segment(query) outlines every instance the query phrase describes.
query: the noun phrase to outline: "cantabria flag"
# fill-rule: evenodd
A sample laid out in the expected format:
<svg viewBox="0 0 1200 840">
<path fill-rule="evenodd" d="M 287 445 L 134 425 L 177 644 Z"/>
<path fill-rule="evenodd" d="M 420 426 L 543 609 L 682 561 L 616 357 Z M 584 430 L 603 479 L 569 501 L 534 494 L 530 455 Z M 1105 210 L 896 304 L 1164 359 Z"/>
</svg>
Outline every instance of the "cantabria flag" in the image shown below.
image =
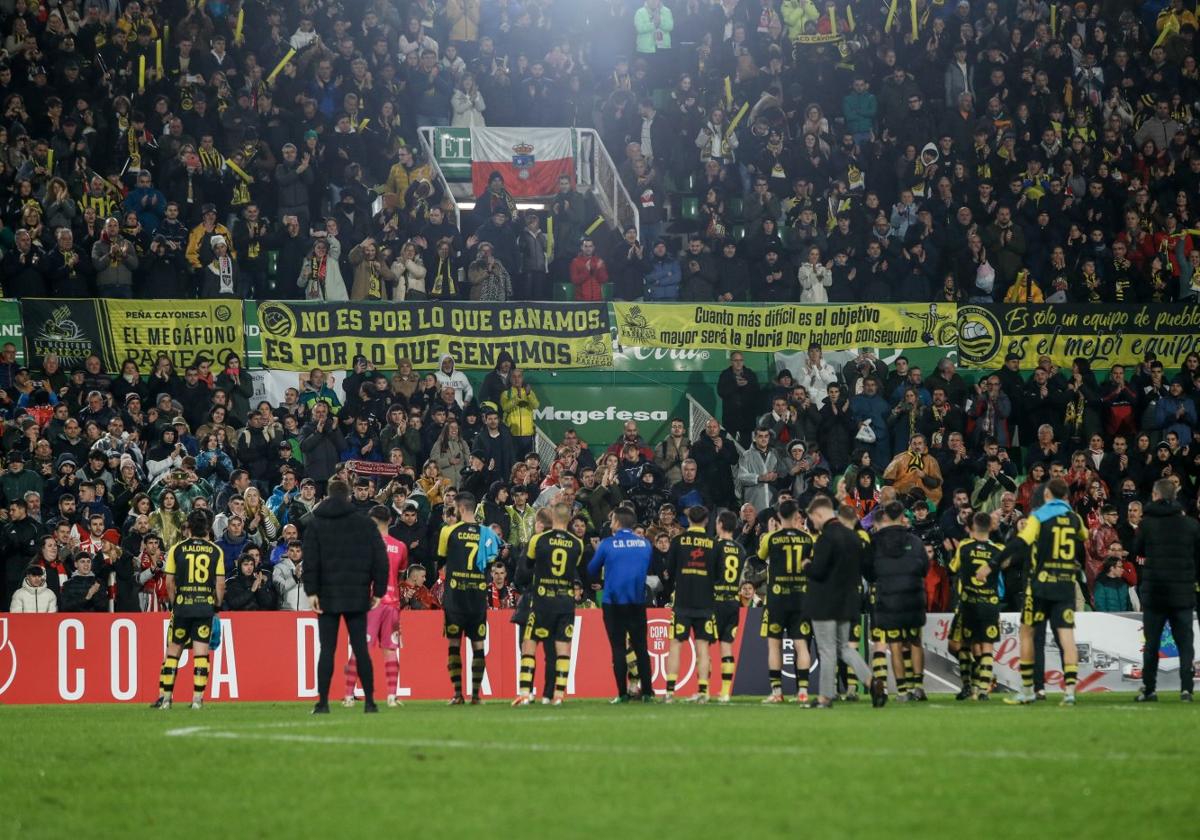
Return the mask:
<svg viewBox="0 0 1200 840">
<path fill-rule="evenodd" d="M 486 128 L 471 128 L 472 167 L 472 185 L 476 196 L 486 190 L 489 178 L 494 171 L 503 176 L 506 187 L 514 197 L 531 197 L 552 195 L 556 190 L 556 179 L 564 174 L 574 179 L 574 161 L 570 129 Z"/>
</svg>

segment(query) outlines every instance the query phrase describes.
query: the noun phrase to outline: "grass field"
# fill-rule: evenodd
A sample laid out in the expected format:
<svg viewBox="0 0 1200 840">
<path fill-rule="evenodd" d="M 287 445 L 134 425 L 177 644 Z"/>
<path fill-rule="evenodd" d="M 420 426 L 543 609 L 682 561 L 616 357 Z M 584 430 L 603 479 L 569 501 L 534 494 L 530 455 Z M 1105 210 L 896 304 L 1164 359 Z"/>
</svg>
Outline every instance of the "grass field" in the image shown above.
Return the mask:
<svg viewBox="0 0 1200 840">
<path fill-rule="evenodd" d="M 1166 695 L 1154 706 L 1134 706 L 1129 695 L 1085 696 L 1075 709 L 1059 708 L 1056 699 L 1027 708 L 956 702 L 949 698 L 873 710 L 867 702 L 821 711 L 744 702 L 721 706 L 608 705 L 596 700 L 512 710 L 500 700 L 477 708 L 415 702 L 371 716 L 336 706 L 329 717 L 314 718 L 299 704 L 212 704 L 196 713 L 181 705 L 166 713 L 131 705 L 0 707 L 1 838 L 218 837 L 574 837 L 831 837 L 835 836 L 1194 837 L 1196 772 L 1200 764 L 1200 708 Z"/>
</svg>

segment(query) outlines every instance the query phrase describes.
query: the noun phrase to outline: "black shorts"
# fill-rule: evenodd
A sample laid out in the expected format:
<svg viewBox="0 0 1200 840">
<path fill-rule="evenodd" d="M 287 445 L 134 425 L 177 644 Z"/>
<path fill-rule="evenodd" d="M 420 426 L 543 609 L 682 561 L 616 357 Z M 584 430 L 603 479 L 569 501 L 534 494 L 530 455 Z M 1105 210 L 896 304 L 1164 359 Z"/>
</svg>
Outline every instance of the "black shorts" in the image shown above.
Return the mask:
<svg viewBox="0 0 1200 840">
<path fill-rule="evenodd" d="M 787 638 L 795 640 L 804 639 L 811 635 L 811 628 L 810 624 L 799 607 L 764 607 L 761 628 L 761 636 L 765 638 L 782 639 Z"/>
<path fill-rule="evenodd" d="M 875 642 L 886 643 L 921 643 L 923 629 L 920 625 L 915 627 L 891 628 L 873 627 L 871 639 Z"/>
<path fill-rule="evenodd" d="M 693 635 L 697 641 L 713 642 L 716 638 L 716 622 L 712 611 L 685 609 L 673 610 L 672 621 L 673 638 L 678 641 L 684 641 Z"/>
<path fill-rule="evenodd" d="M 1031 588 L 1027 587 L 1022 614 L 1022 624 L 1028 626 L 1036 626 L 1049 618 L 1051 629 L 1074 629 L 1074 612 L 1075 602 L 1073 597 L 1068 599 L 1048 599 L 1035 596 Z"/>
<path fill-rule="evenodd" d="M 516 608 L 511 619 L 512 623 L 524 628 L 531 614 L 533 600 L 531 594 L 525 593 L 519 599 Z"/>
<path fill-rule="evenodd" d="M 982 643 L 995 643 L 999 638 L 999 605 L 981 604 L 960 604 L 951 627 L 950 638 L 955 641 L 969 644 Z"/>
<path fill-rule="evenodd" d="M 523 639 L 541 642 L 549 640 L 556 642 L 569 642 L 573 636 L 574 628 L 574 609 L 550 605 L 539 605 L 535 603 L 529 613 L 524 626 Z"/>
<path fill-rule="evenodd" d="M 715 610 L 716 634 L 718 642 L 731 643 L 735 641 L 740 619 L 740 605 L 737 600 L 717 602 Z"/>
<path fill-rule="evenodd" d="M 184 617 L 172 615 L 168 632 L 168 644 L 176 644 L 186 648 L 193 644 L 209 644 L 212 632 L 212 617 Z"/>
<path fill-rule="evenodd" d="M 465 634 L 471 642 L 483 642 L 487 636 L 487 617 L 486 610 L 466 612 L 456 611 L 444 611 L 444 633 L 447 638 L 456 639 Z"/>
</svg>

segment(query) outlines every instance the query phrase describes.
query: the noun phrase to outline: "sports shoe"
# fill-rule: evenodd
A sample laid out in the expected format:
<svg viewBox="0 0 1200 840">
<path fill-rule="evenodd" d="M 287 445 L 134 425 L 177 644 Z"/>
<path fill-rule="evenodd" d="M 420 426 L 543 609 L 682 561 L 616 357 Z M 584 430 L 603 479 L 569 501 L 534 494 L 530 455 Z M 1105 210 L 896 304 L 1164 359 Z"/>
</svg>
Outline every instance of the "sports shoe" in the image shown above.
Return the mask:
<svg viewBox="0 0 1200 840">
<path fill-rule="evenodd" d="M 988 691 L 980 691 L 975 694 L 973 699 L 977 701 L 988 701 L 990 696 Z"/>
<path fill-rule="evenodd" d="M 915 698 L 911 692 L 903 691 L 897 694 L 895 698 L 896 702 L 905 703 L 915 700 Z"/>
<path fill-rule="evenodd" d="M 819 699 L 814 698 L 814 699 L 805 704 L 803 708 L 812 709 L 832 709 L 834 705 L 829 701 L 822 701 Z"/>
<path fill-rule="evenodd" d="M 615 705 L 628 704 L 632 698 L 627 694 L 623 694 L 615 697 L 609 701 L 609 705 Z"/>
<path fill-rule="evenodd" d="M 796 693 L 796 702 L 802 704 L 808 704 L 810 697 L 808 692 L 805 688 L 801 690 Z"/>
<path fill-rule="evenodd" d="M 387 706 L 392 708 L 397 707 L 403 705 L 394 695 L 389 695 L 386 700 Z"/>
<path fill-rule="evenodd" d="M 709 695 L 704 693 L 695 695 L 692 699 L 694 703 L 701 704 L 707 704 L 709 701 Z"/>
<path fill-rule="evenodd" d="M 964 686 L 955 696 L 955 701 L 964 701 L 973 698 L 973 689 Z"/>
<path fill-rule="evenodd" d="M 563 706 L 563 698 L 555 698 L 549 701 L 549 705 L 554 706 Z"/>
<path fill-rule="evenodd" d="M 1076 698 L 1074 694 L 1066 694 L 1060 701 L 1059 705 L 1066 707 L 1074 707 L 1076 704 Z"/>
<path fill-rule="evenodd" d="M 876 677 L 872 679 L 870 686 L 870 693 L 873 708 L 879 708 L 885 705 L 887 701 L 887 691 L 886 680 L 880 677 Z"/>
<path fill-rule="evenodd" d="M 460 694 L 456 694 L 448 701 L 447 705 L 452 706 L 465 705 L 464 697 Z"/>
<path fill-rule="evenodd" d="M 469 701 L 469 705 L 475 706 L 482 705 L 483 702 L 479 694 L 473 694 Z"/>
<path fill-rule="evenodd" d="M 160 696 L 154 703 L 150 704 L 149 709 L 169 710 L 172 705 L 172 698 L 168 696 L 164 697 Z"/>
<path fill-rule="evenodd" d="M 342 706 L 345 708 L 353 708 L 355 704 L 355 701 L 353 697 L 345 697 L 342 702 Z"/>
<path fill-rule="evenodd" d="M 860 697 L 859 693 L 856 691 L 848 691 L 844 696 L 839 698 L 846 702 L 850 702 L 854 703 L 859 701 Z"/>
<path fill-rule="evenodd" d="M 1158 699 L 1156 691 L 1148 691 L 1144 688 L 1134 697 L 1134 702 L 1142 703 L 1153 702 L 1157 702 Z"/>
<path fill-rule="evenodd" d="M 928 698 L 923 688 L 917 687 L 912 690 L 913 699 L 920 702 L 928 702 Z"/>
<path fill-rule="evenodd" d="M 527 695 L 521 695 L 513 700 L 511 704 L 512 707 L 519 707 L 532 705 L 532 699 Z"/>
<path fill-rule="evenodd" d="M 311 714 L 315 715 L 330 714 L 330 709 L 328 703 L 318 701 L 313 707 Z"/>
<path fill-rule="evenodd" d="M 379 709 L 376 703 L 372 700 L 368 700 L 364 702 L 364 714 L 374 714 L 379 712 Z"/>
<path fill-rule="evenodd" d="M 669 693 L 665 695 L 663 702 L 666 704 L 673 704 L 675 701 L 673 694 Z"/>
<path fill-rule="evenodd" d="M 770 694 L 760 702 L 764 704 L 782 704 L 787 702 L 781 694 Z"/>
<path fill-rule="evenodd" d="M 1036 701 L 1036 695 L 1032 694 L 1026 694 L 1022 691 L 1003 698 L 1003 702 L 1008 705 L 1029 705 Z"/>
<path fill-rule="evenodd" d="M 1180 701 L 1190 703 L 1193 699 L 1191 691 L 1180 691 Z"/>
<path fill-rule="evenodd" d="M 543 696 L 540 701 L 542 705 L 551 705 L 552 701 L 552 698 Z"/>
<path fill-rule="evenodd" d="M 652 694 L 644 694 L 639 696 L 640 702 L 644 704 L 654 704 L 658 702 L 656 697 Z"/>
<path fill-rule="evenodd" d="M 1034 697 L 1034 701 L 1046 701 L 1046 693 L 1044 689 L 1040 689 L 1035 692 Z"/>
<path fill-rule="evenodd" d="M 727 694 L 723 693 L 716 698 L 715 702 L 723 705 L 731 703 L 731 696 Z"/>
<path fill-rule="evenodd" d="M 203 700 L 193 700 L 190 705 L 190 710 L 201 710 L 203 707 Z"/>
</svg>

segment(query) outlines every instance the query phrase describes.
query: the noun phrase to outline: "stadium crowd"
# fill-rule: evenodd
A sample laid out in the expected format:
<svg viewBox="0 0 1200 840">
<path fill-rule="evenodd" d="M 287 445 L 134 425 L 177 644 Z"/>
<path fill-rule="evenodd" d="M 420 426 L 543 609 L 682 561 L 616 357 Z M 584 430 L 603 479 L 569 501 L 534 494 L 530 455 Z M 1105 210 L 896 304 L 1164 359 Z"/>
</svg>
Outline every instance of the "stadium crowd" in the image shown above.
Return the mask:
<svg viewBox="0 0 1200 840">
<path fill-rule="evenodd" d="M 23 611 L 149 611 L 167 608 L 163 552 L 179 539 L 189 511 L 207 509 L 230 568 L 225 609 L 306 609 L 301 538 L 330 478 L 351 482 L 354 506 L 389 508 L 392 536 L 407 544 L 409 563 L 401 599 L 408 609 L 438 609 L 444 587 L 435 546 L 443 525 L 455 521 L 459 491 L 478 499 L 477 520 L 495 531 L 500 547 L 489 571 L 488 605 L 513 608 L 519 599 L 517 561 L 537 528 L 537 511 L 564 504 L 589 557 L 618 505 L 628 506 L 655 551 L 646 586 L 651 603 L 668 603 L 667 554 L 693 506 L 735 511 L 747 559 L 740 578 L 742 604 L 761 604 L 767 567 L 756 555 L 760 537 L 779 528 L 776 509 L 789 498 L 804 508 L 817 496 L 828 496 L 868 526 L 878 505 L 900 500 L 929 557 L 924 579 L 926 609 L 939 612 L 955 605 L 949 563 L 977 511 L 991 515 L 995 540 L 1011 538 L 1034 505 L 1034 489 L 1050 478 L 1063 478 L 1090 531 L 1077 608 L 1124 611 L 1136 606 L 1140 559 L 1131 554 L 1156 479 L 1175 481 L 1183 507 L 1195 517 L 1200 456 L 1193 450 L 1200 357 L 1170 378 L 1155 359 L 1128 372 L 1117 365 L 1101 385 L 1082 359 L 1066 371 L 1045 358 L 1027 381 L 1009 365 L 970 384 L 947 358 L 928 374 L 899 357 L 889 367 L 866 351 L 838 370 L 813 346 L 799 369 L 762 381 L 737 352 L 718 380 L 724 425 L 712 418 L 693 440 L 682 420 L 672 420 L 662 440 L 646 440 L 631 420 L 616 441 L 586 441 L 567 430 L 548 464 L 533 451 L 537 391 L 507 356 L 475 386 L 446 356 L 437 371 L 415 372 L 407 364 L 389 377 L 358 357 L 353 370 L 332 377 L 313 369 L 280 402 L 251 404 L 250 376 L 232 353 L 219 366 L 204 358 L 178 376 L 164 355 L 152 376 L 142 377 L 130 362 L 119 375 L 105 373 L 97 357 L 67 373 L 51 357 L 42 371 L 18 367 L 11 343 L 0 361 L 0 400 L 11 417 L 4 424 L 3 516 L 4 606 Z M 583 562 L 575 594 L 579 607 L 594 606 L 602 581 L 588 579 Z M 1006 569 L 1006 608 L 1019 609 L 1022 568 Z"/>
<path fill-rule="evenodd" d="M 409 2 L 98 2 L 10 0 L 0 7 L 0 243 L 6 296 L 279 297 L 326 299 L 547 299 L 558 283 L 580 299 L 876 301 L 1164 301 L 1193 296 L 1200 169 L 1195 14 L 1179 0 L 1053 4 L 1030 0 L 916 0 L 915 6 L 804 0 L 612 0 L 600 4 L 541 0 L 413 0 Z M 578 126 L 598 129 L 640 214 L 641 234 L 598 225 L 595 198 L 564 180 L 544 211 L 519 212 L 502 179 L 495 179 L 460 221 L 417 143 L 417 126 Z"/>
</svg>

